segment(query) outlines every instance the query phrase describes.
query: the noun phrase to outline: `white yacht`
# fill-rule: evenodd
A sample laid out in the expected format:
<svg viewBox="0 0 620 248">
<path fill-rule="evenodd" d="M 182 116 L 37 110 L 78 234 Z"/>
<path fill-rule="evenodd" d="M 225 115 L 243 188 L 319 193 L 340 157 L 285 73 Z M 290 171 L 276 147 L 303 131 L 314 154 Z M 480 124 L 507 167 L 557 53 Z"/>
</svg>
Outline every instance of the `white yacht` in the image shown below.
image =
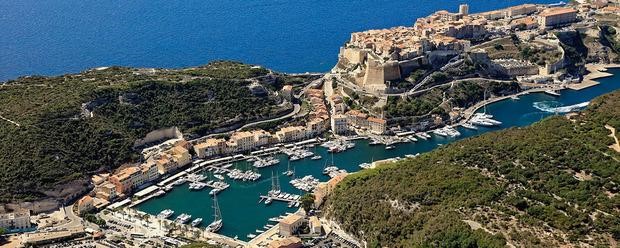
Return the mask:
<svg viewBox="0 0 620 248">
<path fill-rule="evenodd" d="M 165 219 L 169 218 L 170 216 L 174 214 L 174 211 L 170 209 L 166 209 L 162 211 L 157 215 L 158 218 Z"/>
<path fill-rule="evenodd" d="M 182 213 L 182 214 L 178 216 L 175 220 L 175 222 L 176 222 L 180 224 L 184 224 L 188 222 L 191 218 L 191 215 L 185 214 L 186 213 Z"/>
<path fill-rule="evenodd" d="M 194 227 L 198 226 L 203 220 L 202 218 L 199 218 L 195 219 L 195 220 L 191 222 L 191 226 Z"/>
</svg>

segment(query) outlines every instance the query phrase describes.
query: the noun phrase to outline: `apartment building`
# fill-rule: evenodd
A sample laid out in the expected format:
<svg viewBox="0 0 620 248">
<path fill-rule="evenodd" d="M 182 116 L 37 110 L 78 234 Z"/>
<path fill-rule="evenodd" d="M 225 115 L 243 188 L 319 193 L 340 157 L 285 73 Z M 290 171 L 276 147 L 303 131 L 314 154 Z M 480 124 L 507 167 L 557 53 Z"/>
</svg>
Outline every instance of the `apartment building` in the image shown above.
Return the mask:
<svg viewBox="0 0 620 248">
<path fill-rule="evenodd" d="M 198 144 L 194 145 L 194 150 L 196 154 L 199 158 L 211 157 L 223 154 L 226 150 L 226 140 L 222 139 L 207 139 L 206 141 Z"/>
<path fill-rule="evenodd" d="M 367 121 L 368 115 L 357 110 L 351 110 L 346 113 L 347 119 L 348 124 L 352 126 L 363 127 L 367 126 L 368 125 Z"/>
<path fill-rule="evenodd" d="M 279 222 L 279 234 L 284 237 L 289 237 L 294 235 L 302 224 L 303 224 L 304 220 L 302 216 L 294 214 L 291 214 L 284 218 Z"/>
<path fill-rule="evenodd" d="M 283 143 L 288 142 L 300 140 L 306 138 L 306 128 L 302 126 L 291 126 L 289 127 L 285 127 L 276 132 L 276 136 L 278 140 L 278 141 Z"/>
<path fill-rule="evenodd" d="M 87 213 L 92 210 L 94 209 L 94 202 L 92 197 L 88 195 L 87 195 L 78 200 L 77 204 L 77 210 L 79 214 L 82 214 Z"/>
<path fill-rule="evenodd" d="M 536 12 L 538 7 L 534 4 L 524 4 L 520 5 L 514 6 L 507 8 L 506 12 L 506 16 L 508 17 L 512 17 L 525 15 L 529 15 Z"/>
<path fill-rule="evenodd" d="M 575 9 L 562 7 L 558 7 L 554 8 L 550 8 L 543 11 L 539 14 L 538 19 L 538 23 L 540 28 L 552 28 L 557 26 L 574 22 L 577 20 L 577 12 Z"/>
<path fill-rule="evenodd" d="M 338 134 L 343 134 L 348 132 L 347 116 L 343 114 L 336 114 L 338 115 L 333 115 L 331 119 L 331 129 L 333 133 Z"/>
<path fill-rule="evenodd" d="M 371 117 L 367 118 L 369 129 L 372 133 L 378 134 L 382 134 L 386 131 L 386 127 L 387 121 L 384 119 L 383 119 Z"/>
</svg>

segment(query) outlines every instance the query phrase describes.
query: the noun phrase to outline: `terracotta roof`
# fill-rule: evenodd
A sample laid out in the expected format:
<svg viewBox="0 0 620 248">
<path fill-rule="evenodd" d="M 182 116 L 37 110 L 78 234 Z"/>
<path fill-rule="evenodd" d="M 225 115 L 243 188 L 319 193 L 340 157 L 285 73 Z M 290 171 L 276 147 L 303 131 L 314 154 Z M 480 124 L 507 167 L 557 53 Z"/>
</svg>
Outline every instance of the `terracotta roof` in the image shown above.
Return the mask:
<svg viewBox="0 0 620 248">
<path fill-rule="evenodd" d="M 286 224 L 290 225 L 295 223 L 300 220 L 304 218 L 303 217 L 299 215 L 293 214 L 287 216 L 280 221 L 280 224 Z"/>
<path fill-rule="evenodd" d="M 550 8 L 543 11 L 543 12 L 539 15 L 544 17 L 551 16 L 565 14 L 572 13 L 576 13 L 577 11 L 571 8 L 567 8 L 557 7 L 555 8 Z"/>
<path fill-rule="evenodd" d="M 386 120 L 384 119 L 377 118 L 373 117 L 368 117 L 368 121 L 371 122 L 383 124 L 386 124 Z"/>
</svg>

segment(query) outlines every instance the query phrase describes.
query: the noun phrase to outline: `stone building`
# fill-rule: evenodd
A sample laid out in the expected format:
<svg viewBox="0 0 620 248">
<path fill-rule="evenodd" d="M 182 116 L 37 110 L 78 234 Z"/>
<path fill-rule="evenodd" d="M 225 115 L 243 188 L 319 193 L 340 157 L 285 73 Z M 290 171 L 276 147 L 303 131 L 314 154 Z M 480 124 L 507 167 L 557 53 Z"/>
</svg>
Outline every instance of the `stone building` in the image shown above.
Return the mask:
<svg viewBox="0 0 620 248">
<path fill-rule="evenodd" d="M 552 28 L 557 26 L 566 24 L 574 22 L 577 20 L 577 10 L 570 8 L 559 7 L 554 8 L 550 8 L 543 11 L 539 14 L 538 19 L 538 23 L 540 28 Z"/>
</svg>

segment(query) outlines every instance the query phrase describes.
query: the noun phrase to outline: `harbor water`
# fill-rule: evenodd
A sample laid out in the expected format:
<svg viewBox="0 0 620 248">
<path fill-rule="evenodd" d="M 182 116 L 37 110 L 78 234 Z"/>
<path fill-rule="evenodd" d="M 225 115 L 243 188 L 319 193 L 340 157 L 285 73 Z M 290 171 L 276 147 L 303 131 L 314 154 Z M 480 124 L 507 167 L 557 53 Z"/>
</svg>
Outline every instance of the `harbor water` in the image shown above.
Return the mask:
<svg viewBox="0 0 620 248">
<path fill-rule="evenodd" d="M 356 147 L 352 149 L 333 155 L 333 161 L 336 166 L 351 172 L 360 170 L 358 164 L 394 157 L 403 157 L 407 154 L 413 154 L 427 152 L 439 146 L 456 140 L 473 136 L 486 132 L 517 126 L 525 126 L 554 114 L 563 114 L 567 111 L 579 109 L 593 98 L 620 88 L 620 69 L 609 69 L 615 76 L 599 79 L 602 84 L 578 91 L 570 90 L 561 90 L 561 96 L 557 97 L 541 93 L 534 93 L 522 96 L 518 99 L 509 99 L 486 106 L 487 113 L 494 115 L 495 119 L 504 123 L 500 126 L 489 128 L 480 127 L 476 130 L 471 130 L 458 127 L 462 135 L 457 138 L 447 138 L 434 135 L 428 140 L 423 140 L 413 143 L 403 143 L 396 145 L 395 149 L 386 150 L 384 145 L 378 145 L 370 146 L 367 140 L 356 141 Z M 275 201 L 269 205 L 258 202 L 260 194 L 265 195 L 271 188 L 272 183 L 270 178 L 273 173 L 279 177 L 280 185 L 284 192 L 298 194 L 303 194 L 289 183 L 291 179 L 281 173 L 287 170 L 288 161 L 286 155 L 281 154 L 276 157 L 280 159 L 280 164 L 258 170 L 262 175 L 261 180 L 254 182 L 239 182 L 225 179 L 232 186 L 219 194 L 218 198 L 224 223 L 223 227 L 219 233 L 232 237 L 238 236 L 240 239 L 247 240 L 246 235 L 254 232 L 269 223 L 267 219 L 297 210 L 288 207 L 286 203 Z M 212 200 L 208 189 L 200 191 L 189 191 L 188 184 L 176 187 L 169 193 L 159 198 L 155 198 L 136 206 L 140 210 L 155 215 L 164 209 L 171 209 L 175 211 L 174 217 L 182 213 L 189 213 L 195 218 L 204 218 L 203 227 L 211 222 L 213 213 Z M 322 174 L 325 164 L 331 164 L 332 156 L 325 148 L 318 146 L 308 149 L 322 156 L 322 160 L 313 160 L 307 159 L 291 162 L 297 177 L 311 175 L 322 181 L 326 181 L 330 178 Z M 245 170 L 252 168 L 248 162 L 240 162 L 235 164 L 237 168 Z"/>
</svg>

